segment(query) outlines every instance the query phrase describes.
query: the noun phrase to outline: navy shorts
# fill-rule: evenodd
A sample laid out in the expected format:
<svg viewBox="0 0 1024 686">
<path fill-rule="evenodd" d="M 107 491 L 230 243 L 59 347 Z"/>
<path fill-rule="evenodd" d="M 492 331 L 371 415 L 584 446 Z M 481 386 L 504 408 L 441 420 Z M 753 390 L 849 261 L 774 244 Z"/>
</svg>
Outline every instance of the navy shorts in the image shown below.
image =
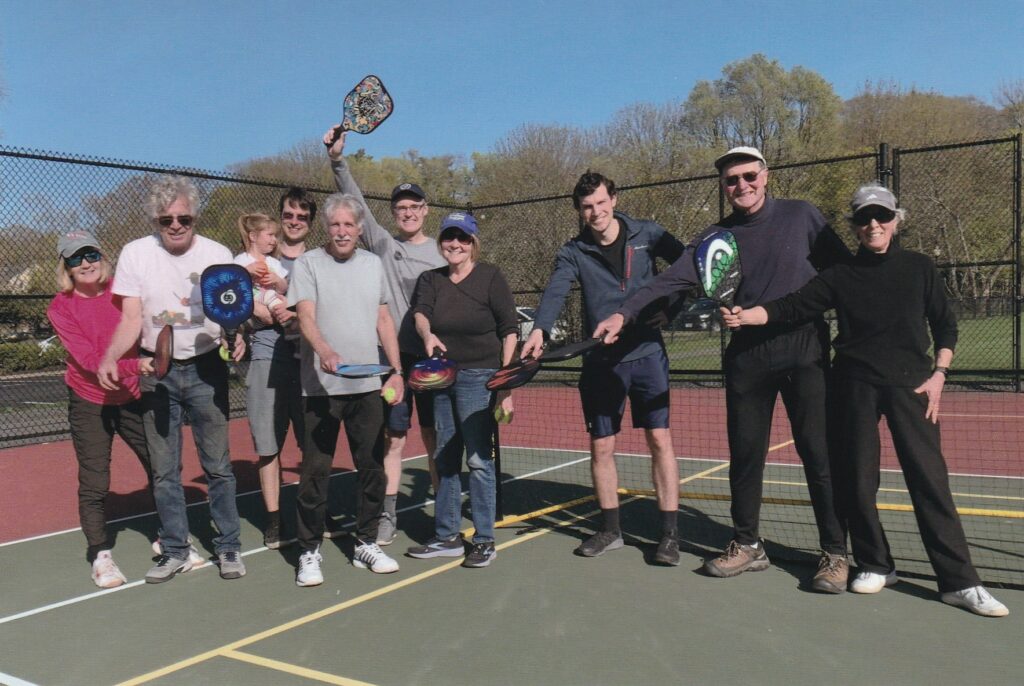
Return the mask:
<svg viewBox="0 0 1024 686">
<path fill-rule="evenodd" d="M 410 369 L 418 360 L 416 356 L 402 352 L 401 357 L 402 369 L 406 383 L 402 402 L 395 405 L 386 405 L 386 427 L 389 431 L 397 433 L 406 433 L 411 427 L 411 422 L 414 400 L 419 426 L 430 428 L 434 428 L 434 411 L 432 394 L 428 392 L 417 393 L 410 389 L 407 382 Z M 382 364 L 387 364 L 386 359 L 381 351 Z"/>
<path fill-rule="evenodd" d="M 668 363 L 666 353 L 662 348 L 657 353 L 635 360 L 611 365 L 596 363 L 584 365 L 579 384 L 579 389 L 587 430 L 592 438 L 602 438 L 619 433 L 627 395 L 630 401 L 634 428 L 653 429 L 669 427 L 669 398 Z"/>
</svg>

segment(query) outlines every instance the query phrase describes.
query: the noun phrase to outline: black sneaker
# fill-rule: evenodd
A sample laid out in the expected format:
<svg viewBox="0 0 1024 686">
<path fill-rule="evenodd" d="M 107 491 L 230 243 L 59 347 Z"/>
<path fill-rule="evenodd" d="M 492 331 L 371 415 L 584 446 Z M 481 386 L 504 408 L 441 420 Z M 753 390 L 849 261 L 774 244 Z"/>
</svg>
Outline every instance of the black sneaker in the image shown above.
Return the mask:
<svg viewBox="0 0 1024 686">
<path fill-rule="evenodd" d="M 601 555 L 607 551 L 617 549 L 623 547 L 623 540 L 619 531 L 612 532 L 602 531 L 593 535 L 577 547 L 574 552 L 578 555 L 586 557 L 595 557 Z"/>
<path fill-rule="evenodd" d="M 655 562 L 662 565 L 673 566 L 678 566 L 680 563 L 680 558 L 678 537 L 676 533 L 672 532 L 663 536 L 657 548 L 654 558 Z"/>
<path fill-rule="evenodd" d="M 471 550 L 462 563 L 462 567 L 473 568 L 479 568 L 488 566 L 496 557 L 496 550 L 493 542 L 474 543 Z"/>
<path fill-rule="evenodd" d="M 456 536 L 450 539 L 444 539 L 433 537 L 423 545 L 419 546 L 414 546 L 407 549 L 407 554 L 411 557 L 423 559 L 437 557 L 461 557 L 464 553 L 464 545 L 461 536 Z"/>
</svg>

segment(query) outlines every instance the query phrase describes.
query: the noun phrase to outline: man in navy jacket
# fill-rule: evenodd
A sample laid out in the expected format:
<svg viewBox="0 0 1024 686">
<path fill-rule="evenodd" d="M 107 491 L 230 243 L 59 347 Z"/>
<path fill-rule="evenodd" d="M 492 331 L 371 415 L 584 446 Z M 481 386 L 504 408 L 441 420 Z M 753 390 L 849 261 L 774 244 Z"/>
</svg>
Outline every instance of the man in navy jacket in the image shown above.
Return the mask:
<svg viewBox="0 0 1024 686">
<path fill-rule="evenodd" d="M 644 320 L 617 343 L 593 351 L 585 356 L 579 387 L 590 443 L 592 479 L 603 516 L 602 529 L 577 547 L 576 554 L 591 558 L 623 546 L 619 522 L 617 470 L 614 459 L 615 437 L 620 428 L 626 397 L 630 398 L 634 427 L 643 428 L 653 461 L 652 471 L 662 523 L 662 536 L 654 559 L 661 564 L 679 565 L 677 521 L 679 476 L 669 429 L 668 361 L 659 329 Z M 538 308 L 534 328 L 523 347 L 522 356 L 539 356 L 573 283 L 579 283 L 583 294 L 585 322 L 589 332 L 657 274 L 656 257 L 673 263 L 683 252 L 683 244 L 654 222 L 635 220 L 615 210 L 617 199 L 614 182 L 599 173 L 589 171 L 581 176 L 573 192 L 573 201 L 584 228 L 558 250 L 553 271 Z"/>
<path fill-rule="evenodd" d="M 828 363 L 828 329 L 820 315 L 789 324 L 741 329 L 732 334 L 723 362 L 726 380 L 727 426 L 731 461 L 729 474 L 734 537 L 720 557 L 705 562 L 704 571 L 711 576 L 727 577 L 768 568 L 770 564 L 758 532 L 764 468 L 768 450 L 771 422 L 777 397 L 781 394 L 792 426 L 796 451 L 802 460 L 818 529 L 822 554 L 810 587 L 820 592 L 839 593 L 845 591 L 848 573 L 844 529 L 837 514 L 832 487 L 826 431 L 826 374 Z M 799 289 L 823 268 L 850 255 L 818 209 L 808 202 L 767 197 L 768 168 L 760 151 L 751 147 L 733 148 L 715 161 L 722 189 L 734 212 L 699 235 L 691 245 L 695 246 L 713 231 L 730 230 L 737 240 L 744 274 L 734 302 L 745 309 L 773 300 Z M 700 283 L 692 260 L 680 260 L 633 296 L 597 327 L 595 333 L 612 342 L 649 302 Z"/>
</svg>

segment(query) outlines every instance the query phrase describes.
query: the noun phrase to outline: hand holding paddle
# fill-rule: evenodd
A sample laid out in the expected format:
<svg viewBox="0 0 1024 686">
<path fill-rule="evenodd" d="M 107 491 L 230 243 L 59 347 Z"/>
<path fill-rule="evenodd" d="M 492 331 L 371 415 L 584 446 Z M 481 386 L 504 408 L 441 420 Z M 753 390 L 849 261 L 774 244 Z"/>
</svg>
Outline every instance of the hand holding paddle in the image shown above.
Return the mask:
<svg viewBox="0 0 1024 686">
<path fill-rule="evenodd" d="M 173 327 L 168 324 L 163 327 L 158 335 L 152 360 L 155 379 L 162 380 L 168 374 L 173 358 Z"/>
<path fill-rule="evenodd" d="M 237 330 L 252 317 L 254 303 L 252 278 L 246 269 L 234 263 L 210 265 L 203 272 L 200 278 L 200 288 L 204 313 L 206 317 L 224 329 L 223 341 L 226 345 L 227 355 L 238 362 L 244 353 L 244 343 Z"/>
<path fill-rule="evenodd" d="M 723 230 L 709 234 L 698 244 L 694 257 L 697 274 L 703 289 L 707 297 L 714 300 L 727 309 L 732 308 L 736 292 L 742 279 L 742 270 L 738 245 L 734 236 L 731 232 Z"/>
<path fill-rule="evenodd" d="M 444 357 L 442 347 L 427 347 L 433 351 L 432 356 L 413 365 L 409 373 L 408 385 L 413 390 L 418 392 L 443 389 L 451 386 L 457 379 L 458 364 Z M 432 336 L 433 341 L 437 338 Z"/>
<path fill-rule="evenodd" d="M 744 309 L 738 306 L 734 306 L 730 309 L 725 307 L 720 308 L 724 324 L 731 329 L 737 329 L 742 326 L 763 325 L 767 323 L 767 312 L 764 308 L 759 306 L 748 309 Z"/>
</svg>

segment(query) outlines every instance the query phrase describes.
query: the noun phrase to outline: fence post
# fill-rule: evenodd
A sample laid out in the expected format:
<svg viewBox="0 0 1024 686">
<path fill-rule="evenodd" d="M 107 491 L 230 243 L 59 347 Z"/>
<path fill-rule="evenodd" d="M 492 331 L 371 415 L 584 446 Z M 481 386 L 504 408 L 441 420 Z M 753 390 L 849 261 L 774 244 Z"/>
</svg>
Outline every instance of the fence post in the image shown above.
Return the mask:
<svg viewBox="0 0 1024 686">
<path fill-rule="evenodd" d="M 889 164 L 889 144 L 883 142 L 879 144 L 876 163 L 876 176 L 879 184 L 886 187 L 890 187 L 890 182 L 893 175 L 893 171 Z"/>
<path fill-rule="evenodd" d="M 1013 140 L 1013 185 L 1014 189 L 1013 202 L 1013 233 L 1012 240 L 1014 259 L 1014 288 L 1013 327 L 1012 338 L 1014 350 L 1015 376 L 1015 392 L 1021 392 L 1021 302 L 1022 298 L 1021 227 L 1022 181 L 1022 134 L 1018 131 Z"/>
</svg>

